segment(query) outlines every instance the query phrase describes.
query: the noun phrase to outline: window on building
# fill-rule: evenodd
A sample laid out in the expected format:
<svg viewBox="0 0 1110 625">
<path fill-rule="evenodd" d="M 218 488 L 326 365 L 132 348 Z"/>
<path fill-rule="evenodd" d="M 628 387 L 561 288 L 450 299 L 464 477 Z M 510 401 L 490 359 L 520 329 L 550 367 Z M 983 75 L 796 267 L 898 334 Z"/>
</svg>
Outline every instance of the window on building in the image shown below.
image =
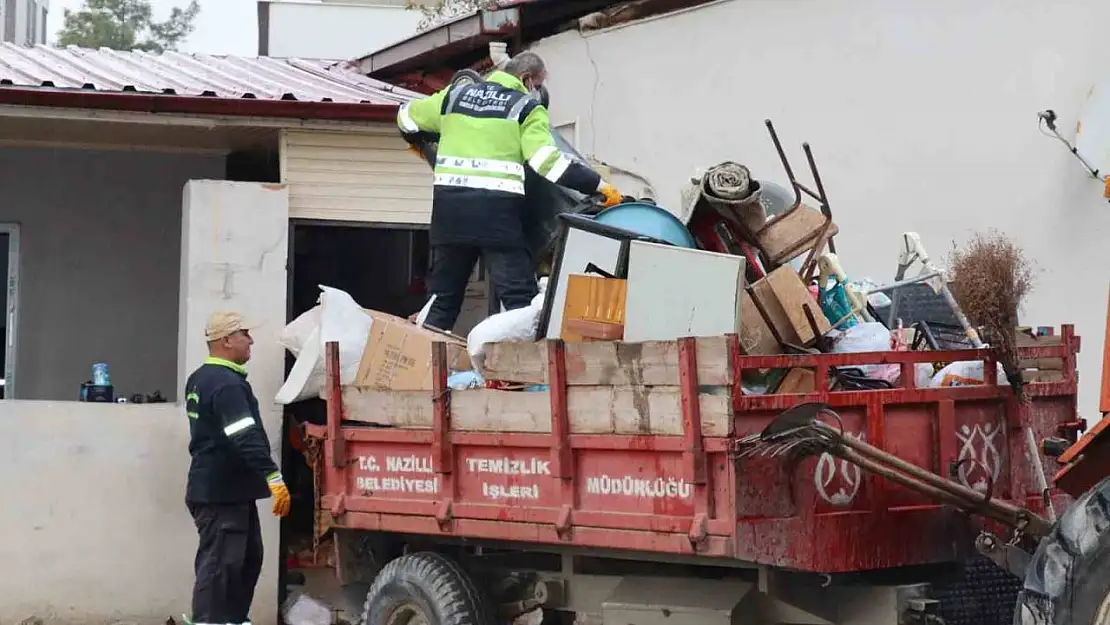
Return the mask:
<svg viewBox="0 0 1110 625">
<path fill-rule="evenodd" d="M 16 24 L 17 0 L 4 0 L 3 7 L 3 27 L 0 33 L 0 40 L 10 42 L 14 42 L 16 34 Z"/>
<path fill-rule="evenodd" d="M 45 44 L 47 43 L 47 36 L 48 10 L 45 5 L 40 8 L 40 18 L 39 27 L 40 31 L 39 36 L 38 43 Z"/>
<path fill-rule="evenodd" d="M 26 28 L 26 36 L 25 45 L 33 45 L 36 41 L 36 36 L 38 32 L 38 22 L 39 12 L 33 0 L 28 0 Z"/>
</svg>

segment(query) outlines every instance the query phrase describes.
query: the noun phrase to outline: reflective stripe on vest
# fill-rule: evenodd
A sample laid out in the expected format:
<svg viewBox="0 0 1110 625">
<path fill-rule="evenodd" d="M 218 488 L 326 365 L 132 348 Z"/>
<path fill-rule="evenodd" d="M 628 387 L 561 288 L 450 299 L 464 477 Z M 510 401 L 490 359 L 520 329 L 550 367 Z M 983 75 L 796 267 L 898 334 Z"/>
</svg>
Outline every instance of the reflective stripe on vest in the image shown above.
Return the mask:
<svg viewBox="0 0 1110 625">
<path fill-rule="evenodd" d="M 410 104 L 406 103 L 399 108 L 398 117 L 398 124 L 403 131 L 407 133 L 414 133 L 419 132 L 420 128 L 419 127 L 412 118 L 408 110 Z"/>
<path fill-rule="evenodd" d="M 439 186 L 448 186 L 507 192 L 524 196 L 525 191 L 524 182 L 520 180 L 516 180 L 478 175 L 472 175 L 445 173 L 436 173 L 434 177 L 434 185 Z"/>
<path fill-rule="evenodd" d="M 525 113 L 538 104 L 527 94 L 493 81 L 458 86 L 447 93 L 441 110 L 442 130 L 434 172 L 434 185 L 504 192 L 519 195 L 524 195 L 525 165 L 520 156 L 520 122 Z"/>
<path fill-rule="evenodd" d="M 571 164 L 571 160 L 560 151 L 556 146 L 542 146 L 532 157 L 528 163 L 531 168 L 548 180 L 556 183 Z"/>
<path fill-rule="evenodd" d="M 515 179 L 524 180 L 525 173 L 523 165 L 509 161 L 490 159 L 444 156 L 438 156 L 436 163 L 437 169 L 441 167 L 455 169 L 506 175 Z"/>
</svg>

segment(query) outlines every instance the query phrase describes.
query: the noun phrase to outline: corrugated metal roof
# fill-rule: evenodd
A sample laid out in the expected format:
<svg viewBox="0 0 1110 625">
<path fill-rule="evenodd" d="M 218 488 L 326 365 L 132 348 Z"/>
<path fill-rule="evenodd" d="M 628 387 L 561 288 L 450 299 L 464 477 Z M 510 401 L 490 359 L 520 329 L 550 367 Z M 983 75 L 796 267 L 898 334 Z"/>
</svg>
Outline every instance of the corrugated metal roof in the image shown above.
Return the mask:
<svg viewBox="0 0 1110 625">
<path fill-rule="evenodd" d="M 139 51 L 96 50 L 79 48 L 24 47 L 0 42 L 0 85 L 25 88 L 70 89 L 105 92 L 159 94 L 175 96 L 201 96 L 231 99 L 251 99 L 314 102 L 363 103 L 386 105 L 402 103 L 421 95 L 351 71 L 346 63 L 316 60 L 238 57 L 170 52 L 156 54 Z"/>
</svg>

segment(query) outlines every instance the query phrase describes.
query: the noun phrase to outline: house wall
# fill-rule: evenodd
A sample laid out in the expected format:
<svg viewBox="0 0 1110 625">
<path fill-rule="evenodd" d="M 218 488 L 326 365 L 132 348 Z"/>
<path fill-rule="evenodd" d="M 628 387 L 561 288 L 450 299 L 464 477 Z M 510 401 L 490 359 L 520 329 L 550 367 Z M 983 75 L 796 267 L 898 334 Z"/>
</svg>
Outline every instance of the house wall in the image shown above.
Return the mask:
<svg viewBox="0 0 1110 625">
<path fill-rule="evenodd" d="M 0 499 L 8 512 L 0 523 L 0 549 L 10 574 L 0 575 L 0 623 L 18 623 L 34 615 L 49 624 L 104 625 L 111 623 L 161 623 L 189 612 L 197 534 L 184 503 L 189 434 L 183 407 L 175 404 L 124 405 L 68 402 L 0 400 Z M 252 332 L 256 342 L 248 369 L 276 459 L 281 441 L 281 414 L 272 399 L 284 376 L 284 359 L 277 337 L 284 325 L 287 194 L 281 186 L 196 180 L 185 188 L 185 245 L 175 244 L 173 328 L 167 334 L 173 342 L 171 375 L 177 387 L 177 265 L 181 264 L 181 379 L 202 362 L 205 352 L 203 321 L 215 309 L 234 309 L 264 323 Z M 259 503 L 267 556 L 251 616 L 256 623 L 277 623 L 278 522 L 270 513 L 269 500 Z M 183 219 L 180 208 L 175 215 L 179 239 Z M 181 206 L 182 191 L 177 188 L 177 206 Z"/>
<path fill-rule="evenodd" d="M 178 386 L 183 388 L 186 377 L 208 356 L 203 330 L 209 314 L 217 310 L 236 310 L 258 325 L 250 331 L 254 341 L 247 377 L 259 402 L 261 417 L 271 443 L 271 455 L 281 463 L 282 409 L 273 400 L 284 379 L 284 349 L 277 340 L 285 325 L 287 284 L 288 219 L 289 193 L 282 185 L 193 179 L 185 186 L 181 253 L 178 367 Z M 279 521 L 272 514 L 269 500 L 260 502 L 265 559 L 251 614 L 253 623 L 278 623 Z M 195 549 L 195 531 L 186 539 L 180 534 L 177 539 Z"/>
<path fill-rule="evenodd" d="M 18 623 L 33 615 L 50 624 L 100 625 L 122 620 L 138 623 L 159 623 L 188 610 L 196 532 L 184 504 L 184 486 L 188 463 L 188 431 L 180 407 L 172 404 L 128 405 L 0 400 L 0 497 L 7 511 L 0 526 L 0 549 L 9 571 L 0 578 L 0 623 Z"/>
<path fill-rule="evenodd" d="M 787 181 L 763 122 L 772 118 L 797 173 L 806 173 L 802 141 L 811 142 L 841 235 L 835 238 L 842 263 L 851 276 L 890 280 L 894 274 L 902 231 L 917 231 L 935 258 L 945 259 L 954 240 L 964 240 L 970 232 L 996 228 L 1020 243 L 1039 268 L 1038 282 L 1024 309 L 1023 322 L 1041 325 L 1075 324 L 1086 341 L 1078 363 L 1083 371 L 1079 409 L 1089 419 L 1096 416 L 1107 287 L 1104 253 L 1110 218 L 1100 183 L 1091 180 L 1060 144 L 1038 132 L 1036 112 L 1050 107 L 1058 113 L 1064 133 L 1074 136 L 1074 123 L 1090 87 L 1110 73 L 1110 48 L 1105 43 L 1110 4 L 1096 0 L 1053 3 L 955 0 L 890 2 L 875 0 L 728 0 L 584 36 L 572 30 L 533 45 L 548 64 L 553 120 L 578 120 L 579 150 L 649 178 L 663 206 L 678 211 L 680 187 L 696 169 L 732 159 L 749 165 L 756 177 Z"/>
<path fill-rule="evenodd" d="M 191 178 L 222 178 L 225 163 L 223 156 L 58 149 L 0 148 L 0 223 L 15 222 L 20 225 L 19 287 L 15 394 L 18 399 L 76 400 L 80 384 L 90 378 L 92 362 L 107 362 L 118 394 L 161 392 L 172 401 L 177 395 L 177 343 L 183 185 Z"/>
</svg>

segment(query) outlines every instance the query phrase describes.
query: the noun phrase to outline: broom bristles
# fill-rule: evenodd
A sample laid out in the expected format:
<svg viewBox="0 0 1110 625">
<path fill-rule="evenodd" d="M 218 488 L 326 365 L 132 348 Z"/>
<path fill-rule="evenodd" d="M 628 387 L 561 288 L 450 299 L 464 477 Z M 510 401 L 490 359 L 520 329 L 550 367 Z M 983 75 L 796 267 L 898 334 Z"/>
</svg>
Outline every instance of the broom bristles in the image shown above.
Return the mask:
<svg viewBox="0 0 1110 625">
<path fill-rule="evenodd" d="M 952 294 L 973 325 L 982 327 L 998 355 L 998 360 L 1018 398 L 1024 400 L 1017 344 L 1018 313 L 1034 282 L 1034 272 L 1031 263 L 1025 258 L 1022 249 L 1000 232 L 992 231 L 985 234 L 977 233 L 961 248 L 954 244 L 949 263 Z"/>
</svg>

